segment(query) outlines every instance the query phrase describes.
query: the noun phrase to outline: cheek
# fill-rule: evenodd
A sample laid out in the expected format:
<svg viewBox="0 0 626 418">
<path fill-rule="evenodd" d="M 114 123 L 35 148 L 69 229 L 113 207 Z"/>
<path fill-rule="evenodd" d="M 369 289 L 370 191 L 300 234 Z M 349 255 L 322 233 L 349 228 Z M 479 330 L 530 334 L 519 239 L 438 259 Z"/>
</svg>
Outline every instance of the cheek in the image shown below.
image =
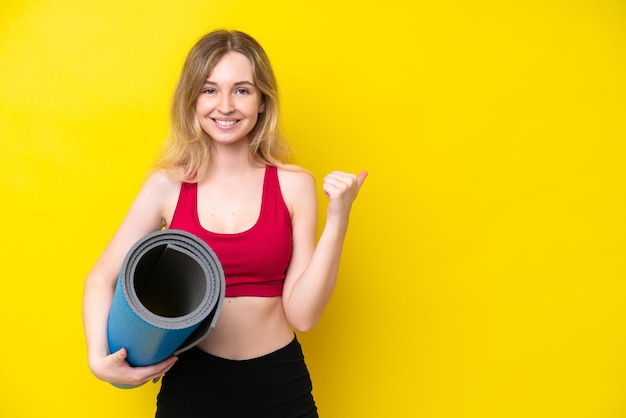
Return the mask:
<svg viewBox="0 0 626 418">
<path fill-rule="evenodd" d="M 197 113 L 199 113 L 204 109 L 206 108 L 206 101 L 201 98 L 197 98 L 195 104 L 195 109 Z"/>
<path fill-rule="evenodd" d="M 215 106 L 216 99 L 214 97 L 207 95 L 202 94 L 200 95 L 199 95 L 195 102 L 195 108 L 198 113 L 209 110 L 213 109 Z"/>
</svg>

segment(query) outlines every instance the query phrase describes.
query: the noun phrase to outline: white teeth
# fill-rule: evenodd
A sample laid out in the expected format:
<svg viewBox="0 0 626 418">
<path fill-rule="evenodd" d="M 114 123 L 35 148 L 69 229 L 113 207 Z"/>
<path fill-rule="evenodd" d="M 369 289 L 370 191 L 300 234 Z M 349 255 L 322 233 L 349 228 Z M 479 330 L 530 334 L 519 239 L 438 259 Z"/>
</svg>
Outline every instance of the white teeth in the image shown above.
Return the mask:
<svg viewBox="0 0 626 418">
<path fill-rule="evenodd" d="M 231 126 L 235 124 L 236 122 L 236 120 L 221 120 L 215 119 L 215 121 L 218 125 L 223 126 Z"/>
</svg>

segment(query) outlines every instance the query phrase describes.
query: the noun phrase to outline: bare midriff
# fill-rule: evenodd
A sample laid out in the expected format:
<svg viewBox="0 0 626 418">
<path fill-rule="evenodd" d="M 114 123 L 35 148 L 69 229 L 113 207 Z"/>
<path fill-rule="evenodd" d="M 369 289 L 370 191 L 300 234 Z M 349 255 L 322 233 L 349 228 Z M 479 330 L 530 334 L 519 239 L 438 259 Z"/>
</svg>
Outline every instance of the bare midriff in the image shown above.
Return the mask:
<svg viewBox="0 0 626 418">
<path fill-rule="evenodd" d="M 232 297 L 226 298 L 215 329 L 197 347 L 217 357 L 235 360 L 243 360 L 259 357 L 277 350 L 289 344 L 294 339 L 294 333 L 285 316 L 281 297 Z"/>
</svg>

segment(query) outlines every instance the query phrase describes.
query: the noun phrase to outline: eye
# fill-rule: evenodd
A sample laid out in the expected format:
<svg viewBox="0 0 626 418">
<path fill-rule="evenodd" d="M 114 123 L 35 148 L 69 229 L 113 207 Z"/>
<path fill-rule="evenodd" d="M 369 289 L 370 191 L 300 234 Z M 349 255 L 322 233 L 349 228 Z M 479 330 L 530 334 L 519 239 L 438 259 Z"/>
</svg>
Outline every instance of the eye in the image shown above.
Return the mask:
<svg viewBox="0 0 626 418">
<path fill-rule="evenodd" d="M 241 95 L 245 95 L 249 94 L 249 90 L 246 88 L 238 88 L 235 92 L 235 94 Z"/>
<path fill-rule="evenodd" d="M 216 90 L 215 88 L 204 88 L 202 91 L 202 93 L 209 94 L 215 94 Z"/>
</svg>

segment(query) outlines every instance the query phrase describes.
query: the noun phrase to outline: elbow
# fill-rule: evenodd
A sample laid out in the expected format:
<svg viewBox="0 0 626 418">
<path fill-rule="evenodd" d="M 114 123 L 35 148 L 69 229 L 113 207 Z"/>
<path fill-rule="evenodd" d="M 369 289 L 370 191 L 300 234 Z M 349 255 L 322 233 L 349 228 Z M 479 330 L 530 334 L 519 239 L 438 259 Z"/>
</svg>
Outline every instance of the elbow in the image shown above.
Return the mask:
<svg viewBox="0 0 626 418">
<path fill-rule="evenodd" d="M 318 323 L 323 311 L 323 305 L 307 303 L 309 301 L 299 301 L 292 298 L 285 298 L 283 301 L 283 307 L 285 316 L 290 326 L 296 331 L 301 333 L 305 333 L 313 329 L 317 323 Z"/>
<path fill-rule="evenodd" d="M 305 333 L 309 331 L 313 328 L 315 324 L 313 323 L 306 323 L 302 323 L 292 324 L 292 326 L 297 332 L 301 333 Z"/>
<path fill-rule="evenodd" d="M 319 318 L 315 315 L 307 315 L 301 314 L 299 315 L 295 314 L 293 315 L 287 315 L 288 322 L 294 330 L 300 333 L 305 333 L 313 329 L 317 323 Z"/>
</svg>

